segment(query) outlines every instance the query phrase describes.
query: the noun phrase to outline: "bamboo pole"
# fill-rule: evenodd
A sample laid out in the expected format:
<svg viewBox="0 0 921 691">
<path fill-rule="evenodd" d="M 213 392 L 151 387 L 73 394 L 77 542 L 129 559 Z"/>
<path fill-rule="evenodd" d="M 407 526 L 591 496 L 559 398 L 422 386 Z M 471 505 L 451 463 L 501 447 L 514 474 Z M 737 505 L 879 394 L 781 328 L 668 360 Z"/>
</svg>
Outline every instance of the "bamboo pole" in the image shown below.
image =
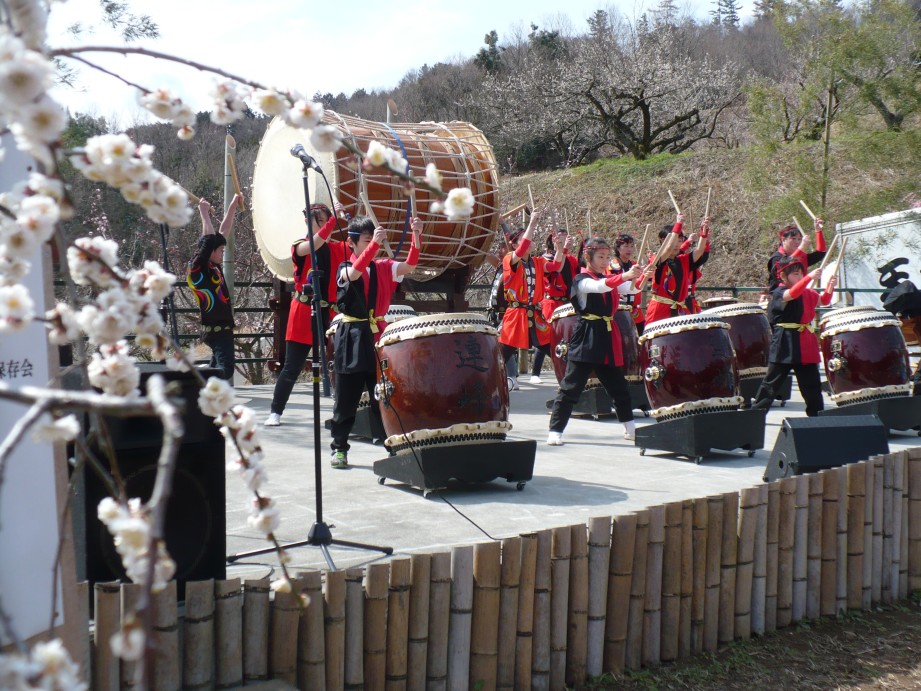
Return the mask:
<svg viewBox="0 0 921 691">
<path fill-rule="evenodd" d="M 388 691 L 401 691 L 407 689 L 409 621 L 411 570 L 411 561 L 409 557 L 391 559 L 390 567 L 387 613 L 385 687 Z"/>
<path fill-rule="evenodd" d="M 93 670 L 92 641 L 90 635 L 79 635 L 77 642 L 77 648 L 74 652 L 74 662 L 79 665 L 81 676 L 89 688 L 93 688 L 93 680 L 92 676 Z M 90 602 L 91 590 L 88 580 L 77 581 L 76 587 L 77 617 L 76 624 L 82 632 L 90 632 Z"/>
<path fill-rule="evenodd" d="M 876 603 L 881 602 L 882 584 L 883 538 L 883 502 L 885 490 L 884 485 L 884 456 L 878 455 L 872 458 L 873 478 L 872 533 L 871 602 Z"/>
<path fill-rule="evenodd" d="M 893 558 L 893 521 L 894 509 L 893 482 L 895 458 L 894 454 L 888 454 L 884 457 L 883 478 L 882 560 L 880 568 L 881 588 L 880 601 L 884 604 L 891 604 L 893 597 L 891 586 L 891 577 Z"/>
<path fill-rule="evenodd" d="M 473 546 L 459 546 L 452 549 L 451 575 L 452 579 L 451 598 L 451 613 L 449 623 L 448 650 L 448 670 L 447 682 L 448 688 L 459 689 L 468 687 L 471 651 L 471 613 L 473 602 Z"/>
<path fill-rule="evenodd" d="M 608 576 L 608 585 L 607 608 L 605 622 L 605 637 L 603 671 L 610 673 L 620 673 L 624 670 L 631 597 L 631 582 L 633 574 L 634 554 L 637 524 L 637 514 L 628 514 L 613 518 L 611 555 Z"/>
<path fill-rule="evenodd" d="M 700 653 L 704 648 L 704 628 L 708 542 L 708 500 L 704 498 L 693 499 L 693 589 L 691 611 L 691 649 L 693 653 Z"/>
<path fill-rule="evenodd" d="M 177 583 L 173 579 L 158 593 L 151 595 L 151 601 L 153 608 L 153 634 L 154 660 L 152 672 L 149 676 L 152 690 L 170 690 L 180 688 L 181 682 L 179 647 L 177 601 Z"/>
<path fill-rule="evenodd" d="M 691 621 L 693 590 L 693 502 L 685 499 L 682 503 L 681 552 L 681 588 L 678 657 L 682 659 L 691 655 Z"/>
<path fill-rule="evenodd" d="M 93 670 L 93 678 L 98 691 L 117 691 L 120 687 L 120 674 L 119 659 L 113 654 L 109 641 L 120 629 L 120 586 L 118 582 L 108 582 L 94 584 L 94 646 L 95 652 Z"/>
<path fill-rule="evenodd" d="M 604 670 L 605 636 L 611 549 L 612 525 L 611 517 L 590 517 L 588 539 L 588 579 L 587 626 L 586 675 L 591 678 L 600 676 Z"/>
<path fill-rule="evenodd" d="M 858 463 L 852 463 L 847 466 L 847 490 L 848 496 L 847 527 L 847 548 L 848 558 L 847 581 L 848 586 L 847 597 L 847 607 L 853 609 L 860 609 L 862 600 L 863 566 L 865 544 L 864 531 L 865 495 L 866 474 L 864 466 Z"/>
<path fill-rule="evenodd" d="M 723 495 L 708 497 L 708 522 L 706 572 L 706 582 L 704 623 L 703 650 L 709 652 L 715 652 L 718 646 L 719 638 L 719 626 L 721 559 L 723 524 Z"/>
<path fill-rule="evenodd" d="M 138 604 L 141 600 L 144 589 L 141 584 L 129 583 L 121 583 L 120 596 L 120 612 L 121 624 L 123 628 L 130 619 L 134 619 Z M 120 688 L 125 689 L 134 689 L 137 685 L 137 662 L 133 660 L 120 659 L 119 664 Z"/>
<path fill-rule="evenodd" d="M 578 524 L 570 527 L 571 550 L 569 576 L 568 611 L 568 623 L 566 645 L 565 679 L 569 686 L 580 687 L 587 678 L 587 649 L 588 605 L 589 585 L 587 528 L 585 524 Z M 603 636 L 598 640 L 603 644 Z"/>
<path fill-rule="evenodd" d="M 243 594 L 240 578 L 215 581 L 215 681 L 217 687 L 224 688 L 243 685 L 243 643 L 242 634 L 243 612 Z"/>
<path fill-rule="evenodd" d="M 724 494 L 721 557 L 721 565 L 719 599 L 719 612 L 718 639 L 720 643 L 732 642 L 734 635 L 738 541 L 739 502 L 739 494 L 734 492 Z"/>
<path fill-rule="evenodd" d="M 903 528 L 903 521 L 906 517 L 903 513 L 902 501 L 905 490 L 905 471 L 907 454 L 903 451 L 893 453 L 893 487 L 892 491 L 893 511 L 892 527 L 893 531 L 893 548 L 892 565 L 890 575 L 890 588 L 893 600 L 902 599 L 902 594 L 900 586 L 900 574 L 904 564 L 903 558 L 907 558 L 907 553 L 902 551 L 903 542 L 907 536 Z"/>
<path fill-rule="evenodd" d="M 560 527 L 551 530 L 551 581 L 550 604 L 550 689 L 562 689 L 565 683 L 567 630 L 568 626 L 570 566 L 571 548 L 571 531 L 569 527 Z"/>
<path fill-rule="evenodd" d="M 645 666 L 656 666 L 661 662 L 662 588 L 665 529 L 665 507 L 661 505 L 649 508 L 649 520 L 644 611 L 643 626 L 643 650 L 642 661 Z"/>
<path fill-rule="evenodd" d="M 875 475 L 872 461 L 864 461 L 862 466 L 866 475 L 865 488 L 864 515 L 864 547 L 863 578 L 861 594 L 861 608 L 865 610 L 870 609 L 872 602 L 873 556 L 873 511 Z"/>
<path fill-rule="evenodd" d="M 805 616 L 806 610 L 808 566 L 809 482 L 809 475 L 797 475 L 795 479 L 795 511 L 793 557 L 793 595 L 791 611 L 791 617 L 793 622 L 801 621 Z"/>
<path fill-rule="evenodd" d="M 183 678 L 182 683 L 184 688 L 210 688 L 213 684 L 213 671 L 215 623 L 215 586 L 214 579 L 202 581 L 188 581 L 185 585 L 185 613 L 183 627 Z"/>
<path fill-rule="evenodd" d="M 777 618 L 776 623 L 778 629 L 790 625 L 792 618 L 793 586 L 794 570 L 794 552 L 796 509 L 796 477 L 788 477 L 780 480 L 780 506 L 778 540 Z"/>
<path fill-rule="evenodd" d="M 629 610 L 625 654 L 625 667 L 634 671 L 640 669 L 642 662 L 642 646 L 643 636 L 647 554 L 648 554 L 649 510 L 636 511 L 636 522 Z"/>
<path fill-rule="evenodd" d="M 832 616 L 836 614 L 837 551 L 837 518 L 839 495 L 839 488 L 838 475 L 833 469 L 827 469 L 820 472 L 822 479 L 822 513 L 820 596 L 820 615 L 825 616 Z"/>
<path fill-rule="evenodd" d="M 445 689 L 447 685 L 449 625 L 451 604 L 451 554 L 447 552 L 440 552 L 432 555 L 428 628 L 429 632 L 429 641 L 427 650 L 426 683 L 428 689 Z"/>
<path fill-rule="evenodd" d="M 368 688 L 383 689 L 386 683 L 387 621 L 390 565 L 377 563 L 368 565 L 364 581 L 363 651 L 364 683 Z"/>
<path fill-rule="evenodd" d="M 522 203 L 518 205 L 501 214 L 500 215 L 500 219 L 504 220 L 518 213 L 528 209 L 528 203 Z"/>
<path fill-rule="evenodd" d="M 363 581 L 364 571 L 359 567 L 354 567 L 346 570 L 345 579 L 345 634 L 344 657 L 344 675 L 346 688 L 361 688 L 364 682 L 364 610 L 365 606 Z"/>
<path fill-rule="evenodd" d="M 326 627 L 324 619 L 323 576 L 318 570 L 311 570 L 303 573 L 297 581 L 309 600 L 302 613 L 295 600 L 291 602 L 291 612 L 297 623 L 297 676 L 299 689 L 321 689 L 330 685 L 326 677 L 328 673 L 326 666 L 328 658 L 326 650 Z M 278 607 L 278 597 L 275 597 L 275 606 Z M 337 669 L 333 676 L 339 676 Z M 288 605 L 286 597 L 283 604 Z"/>
<path fill-rule="evenodd" d="M 521 536 L 521 562 L 515 647 L 515 688 L 527 688 L 531 686 L 534 635 L 533 630 L 535 619 L 535 583 L 538 548 L 538 533 L 529 533 Z"/>
<path fill-rule="evenodd" d="M 766 534 L 766 568 L 765 591 L 765 633 L 776 631 L 777 625 L 778 582 L 779 570 L 779 529 L 780 507 L 780 486 L 779 482 L 772 482 L 768 487 L 767 523 Z"/>
<path fill-rule="evenodd" d="M 276 592 L 270 607 L 269 642 L 268 650 L 269 662 L 269 678 L 280 679 L 291 685 L 298 684 L 300 688 L 309 688 L 299 681 L 301 659 L 307 642 L 306 629 L 303 637 L 299 637 L 299 630 L 302 626 L 297 592 L 307 589 L 303 574 L 293 582 L 293 593 Z"/>
<path fill-rule="evenodd" d="M 660 660 L 665 661 L 672 661 L 678 658 L 678 648 L 680 620 L 681 558 L 682 502 L 671 502 L 664 505 L 664 531 L 662 569 L 661 604 Z"/>
<path fill-rule="evenodd" d="M 499 604 L 497 672 L 496 688 L 501 689 L 513 689 L 515 682 L 516 625 L 518 621 L 522 558 L 522 537 L 507 538 L 501 542 L 501 562 Z"/>
<path fill-rule="evenodd" d="M 820 615 L 820 604 L 822 556 L 823 497 L 824 475 L 814 473 L 807 476 L 808 480 L 807 546 L 806 615 L 810 619 L 817 619 Z"/>
<path fill-rule="evenodd" d="M 325 589 L 323 600 L 324 622 L 325 676 L 327 687 L 332 688 L 342 688 L 345 684 L 345 628 L 346 606 L 346 571 L 326 571 Z"/>
<path fill-rule="evenodd" d="M 837 539 L 837 563 L 836 570 L 837 574 L 836 593 L 836 613 L 846 612 L 847 608 L 848 584 L 848 510 L 849 504 L 848 489 L 848 473 L 847 466 L 840 466 L 833 471 L 837 474 L 838 490 Z"/>
<path fill-rule="evenodd" d="M 754 558 L 759 492 L 759 488 L 745 488 L 741 490 L 738 527 L 736 583 L 734 618 L 734 636 L 746 641 L 751 637 L 752 627 L 752 591 L 754 571 Z"/>
<path fill-rule="evenodd" d="M 538 690 L 550 689 L 551 651 L 551 637 L 550 633 L 551 623 L 551 549 L 552 537 L 550 529 L 538 532 L 534 587 L 533 636 L 531 682 L 531 688 Z"/>
<path fill-rule="evenodd" d="M 765 616 L 766 610 L 767 539 L 768 485 L 762 484 L 757 489 L 756 523 L 753 554 L 753 570 L 751 604 L 751 633 L 760 636 L 764 635 L 766 628 Z"/>
<path fill-rule="evenodd" d="M 270 590 L 268 578 L 256 580 L 244 580 L 243 603 L 243 672 L 245 681 L 260 681 L 268 679 L 269 606 L 269 598 Z"/>
<path fill-rule="evenodd" d="M 477 683 L 483 682 L 484 688 L 495 688 L 497 674 L 499 606 L 500 600 L 501 546 L 497 541 L 475 544 L 473 567 L 473 596 L 472 601 L 470 675 Z"/>
<path fill-rule="evenodd" d="M 908 505 L 908 555 L 907 588 L 911 592 L 921 589 L 921 450 L 913 449 L 908 452 L 907 471 Z"/>
<path fill-rule="evenodd" d="M 902 487 L 901 518 L 900 553 L 899 580 L 899 599 L 908 598 L 909 588 L 910 549 L 911 545 L 910 534 L 910 514 L 909 465 L 910 455 L 906 453 L 903 457 L 903 472 L 901 478 Z"/>
<path fill-rule="evenodd" d="M 416 554 L 411 557 L 411 585 L 409 598 L 408 655 L 407 665 L 408 669 L 407 688 L 411 691 L 420 691 L 426 688 L 426 665 L 429 631 L 429 617 L 432 556 L 428 554 Z"/>
</svg>

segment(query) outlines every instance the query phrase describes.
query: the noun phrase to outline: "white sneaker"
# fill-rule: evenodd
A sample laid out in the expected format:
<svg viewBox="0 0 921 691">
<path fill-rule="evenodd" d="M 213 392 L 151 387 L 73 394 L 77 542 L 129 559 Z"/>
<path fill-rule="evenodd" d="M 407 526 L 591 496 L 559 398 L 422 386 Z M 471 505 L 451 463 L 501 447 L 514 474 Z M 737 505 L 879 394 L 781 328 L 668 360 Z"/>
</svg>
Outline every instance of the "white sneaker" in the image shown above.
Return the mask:
<svg viewBox="0 0 921 691">
<path fill-rule="evenodd" d="M 281 415 L 276 413 L 272 412 L 263 423 L 263 426 L 270 427 L 275 427 L 281 425 Z"/>
<path fill-rule="evenodd" d="M 635 439 L 635 433 L 627 431 L 625 431 L 623 437 L 624 439 L 630 441 L 634 441 Z"/>
<path fill-rule="evenodd" d="M 537 385 L 541 384 L 541 380 L 540 376 L 536 375 L 532 375 L 529 380 L 529 383 L 533 385 Z"/>
<path fill-rule="evenodd" d="M 562 446 L 563 444 L 562 433 L 553 431 L 550 431 L 548 435 L 547 441 L 547 445 L 556 446 Z"/>
<path fill-rule="evenodd" d="M 515 391 L 520 389 L 519 385 L 516 379 L 512 378 L 513 377 L 508 377 L 507 379 L 509 391 Z"/>
</svg>

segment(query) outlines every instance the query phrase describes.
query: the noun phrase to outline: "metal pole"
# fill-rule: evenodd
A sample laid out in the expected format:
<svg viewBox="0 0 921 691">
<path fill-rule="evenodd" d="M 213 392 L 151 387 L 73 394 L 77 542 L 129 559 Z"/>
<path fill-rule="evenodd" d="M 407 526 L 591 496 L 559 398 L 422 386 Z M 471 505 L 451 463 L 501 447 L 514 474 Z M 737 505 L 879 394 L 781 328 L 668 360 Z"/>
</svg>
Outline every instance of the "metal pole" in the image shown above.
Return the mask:
<svg viewBox="0 0 921 691">
<path fill-rule="evenodd" d="M 235 156 L 235 139 L 228 133 L 225 138 L 225 152 L 224 161 L 225 165 L 224 182 L 224 214 L 226 214 L 235 192 L 229 159 Z M 235 246 L 234 233 L 230 233 L 226 244 L 222 267 L 232 305 L 235 289 Z"/>
<path fill-rule="evenodd" d="M 824 215 L 826 207 L 826 202 L 828 186 L 828 176 L 830 152 L 830 140 L 832 116 L 832 102 L 834 90 L 834 76 L 831 77 L 829 84 L 826 107 L 825 137 L 823 157 L 823 170 L 821 200 L 821 207 Z"/>
</svg>

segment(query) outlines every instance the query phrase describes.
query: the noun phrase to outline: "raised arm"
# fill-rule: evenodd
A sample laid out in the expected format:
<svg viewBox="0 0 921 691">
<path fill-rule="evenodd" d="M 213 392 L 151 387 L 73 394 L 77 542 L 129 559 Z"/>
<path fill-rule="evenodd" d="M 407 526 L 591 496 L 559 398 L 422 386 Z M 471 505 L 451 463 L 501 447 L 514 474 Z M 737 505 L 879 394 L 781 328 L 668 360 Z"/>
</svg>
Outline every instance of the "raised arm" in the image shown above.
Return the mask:
<svg viewBox="0 0 921 691">
<path fill-rule="evenodd" d="M 540 214 L 536 209 L 531 214 L 528 225 L 522 237 L 519 242 L 518 246 L 512 254 L 510 262 L 513 267 L 516 264 L 525 256 L 526 256 L 532 240 L 533 234 L 539 222 Z"/>
<path fill-rule="evenodd" d="M 395 272 L 397 276 L 402 276 L 412 272 L 418 263 L 421 246 L 421 233 L 423 225 L 421 219 L 413 216 L 410 226 L 412 233 L 411 245 L 406 260 L 397 264 Z"/>
<path fill-rule="evenodd" d="M 692 257 L 695 262 L 698 262 L 705 253 L 709 251 L 710 241 L 710 218 L 704 218 L 701 223 L 701 227 L 697 245 L 693 253 Z"/>
<path fill-rule="evenodd" d="M 209 235 L 216 234 L 210 218 L 211 206 L 207 199 L 201 198 L 198 205 L 199 212 L 202 224 L 202 237 Z"/>
<path fill-rule="evenodd" d="M 353 282 L 361 278 L 365 270 L 370 264 L 378 253 L 381 245 L 386 240 L 386 230 L 379 226 L 375 230 L 371 241 L 353 265 L 345 269 L 346 273 L 346 278 L 349 282 Z"/>
</svg>

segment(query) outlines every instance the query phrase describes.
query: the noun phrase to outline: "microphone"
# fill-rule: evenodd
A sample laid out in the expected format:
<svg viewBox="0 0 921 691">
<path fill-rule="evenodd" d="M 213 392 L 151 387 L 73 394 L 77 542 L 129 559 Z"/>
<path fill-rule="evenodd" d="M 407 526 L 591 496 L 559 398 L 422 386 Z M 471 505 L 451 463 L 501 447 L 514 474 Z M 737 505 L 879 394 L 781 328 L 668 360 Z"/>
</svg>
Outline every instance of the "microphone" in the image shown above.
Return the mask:
<svg viewBox="0 0 921 691">
<path fill-rule="evenodd" d="M 322 169 L 315 159 L 307 153 L 303 145 L 298 143 L 293 146 L 290 150 L 291 155 L 301 160 L 304 166 L 308 167 L 321 174 L 323 173 Z"/>
</svg>

